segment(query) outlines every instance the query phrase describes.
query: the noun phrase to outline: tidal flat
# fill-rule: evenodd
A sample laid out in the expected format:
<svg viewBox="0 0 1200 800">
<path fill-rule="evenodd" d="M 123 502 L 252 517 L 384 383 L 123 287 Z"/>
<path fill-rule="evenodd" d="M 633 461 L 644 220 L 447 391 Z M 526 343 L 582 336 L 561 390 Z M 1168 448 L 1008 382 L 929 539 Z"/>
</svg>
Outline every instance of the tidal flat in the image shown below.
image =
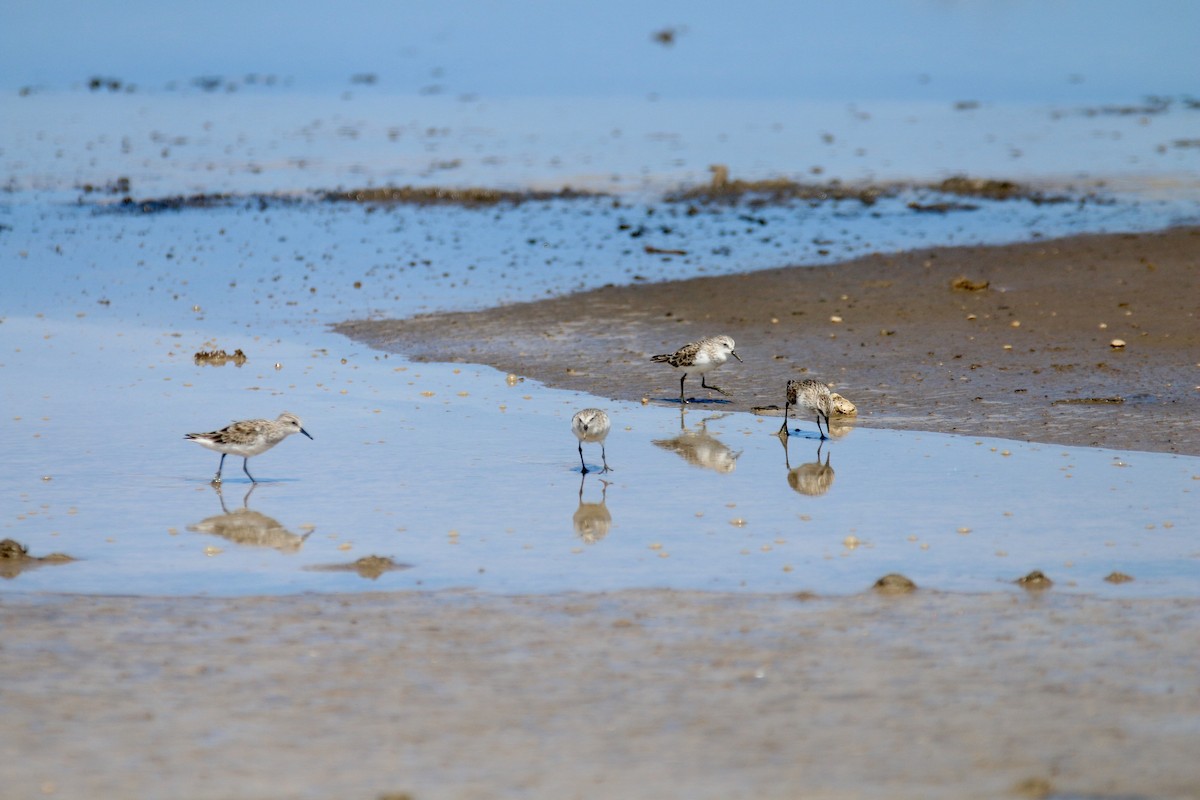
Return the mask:
<svg viewBox="0 0 1200 800">
<path fill-rule="evenodd" d="M 1126 4 L 781 6 L 545 5 L 536 22 L 497 5 L 292 4 L 285 24 L 266 6 L 217 4 L 201 10 L 17 4 L 6 18 L 0 55 L 0 481 L 0 794 L 24 797 L 260 798 L 863 797 L 1196 797 L 1200 740 L 1197 397 L 1196 238 L 1200 192 L 1190 6 L 1155 15 Z M 220 489 L 209 484 L 219 458 L 182 435 L 286 411 L 300 415 L 308 431 L 253 459 L 254 485 L 230 462 Z M 648 357 L 713 332 L 734 335 L 742 358 L 715 373 L 731 398 L 691 389 L 698 402 L 679 408 L 676 375 Z M 776 437 L 783 386 L 789 377 L 825 377 L 859 407 L 822 442 L 809 418 Z M 609 412 L 608 473 L 583 475 L 569 419 L 591 405 Z"/>
</svg>

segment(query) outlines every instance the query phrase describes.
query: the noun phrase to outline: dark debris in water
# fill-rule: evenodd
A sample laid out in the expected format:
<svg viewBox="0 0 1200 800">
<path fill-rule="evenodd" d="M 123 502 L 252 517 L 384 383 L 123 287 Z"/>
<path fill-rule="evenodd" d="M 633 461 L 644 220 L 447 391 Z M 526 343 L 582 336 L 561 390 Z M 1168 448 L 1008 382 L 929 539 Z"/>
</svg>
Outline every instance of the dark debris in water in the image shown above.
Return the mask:
<svg viewBox="0 0 1200 800">
<path fill-rule="evenodd" d="M 122 176 L 101 185 L 96 185 L 88 183 L 82 185 L 78 188 L 86 194 L 90 194 L 94 192 L 114 195 L 119 194 L 128 196 L 131 190 L 131 182 L 128 177 Z"/>
<path fill-rule="evenodd" d="M 1125 402 L 1125 398 L 1120 396 L 1111 396 L 1107 397 L 1095 397 L 1071 398 L 1054 400 L 1051 405 L 1104 405 L 1121 404 Z"/>
<path fill-rule="evenodd" d="M 936 213 L 943 214 L 958 211 L 974 211 L 980 209 L 979 205 L 971 203 L 947 202 L 923 203 L 915 201 L 907 203 L 907 208 L 919 213 Z"/>
<path fill-rule="evenodd" d="M 875 591 L 886 594 L 902 594 L 911 592 L 916 590 L 917 586 L 912 580 L 901 574 L 897 573 L 889 573 L 876 581 L 872 587 Z"/>
<path fill-rule="evenodd" d="M 665 47 L 670 47 L 675 44 L 679 36 L 686 31 L 686 28 L 666 27 L 651 33 L 651 40 L 656 43 Z"/>
<path fill-rule="evenodd" d="M 228 194 L 196 194 L 194 195 L 136 200 L 131 196 L 125 196 L 119 205 L 120 210 L 149 214 L 193 208 L 207 208 L 228 207 L 238 204 L 242 198 Z"/>
<path fill-rule="evenodd" d="M 1072 202 L 1072 198 L 1064 195 L 1048 195 L 1016 182 L 1005 180 L 983 179 L 957 175 L 927 187 L 941 193 L 994 200 L 1024 200 L 1038 204 Z"/>
<path fill-rule="evenodd" d="M 812 205 L 828 202 L 855 201 L 868 208 L 884 198 L 892 198 L 910 192 L 972 197 L 996 201 L 1021 200 L 1038 204 L 1076 202 L 1104 203 L 1105 199 L 1094 194 L 1075 196 L 1051 195 L 1013 181 L 954 176 L 935 184 L 854 184 L 833 180 L 822 183 L 799 182 L 785 177 L 756 180 L 731 179 L 725 166 L 714 164 L 712 181 L 666 194 L 663 199 L 666 203 L 688 203 L 688 215 L 700 213 L 699 205 L 744 206 L 751 209 L 802 202 Z M 129 178 L 119 178 L 107 184 L 88 184 L 80 187 L 84 193 L 124 194 L 118 204 L 101 204 L 101 210 L 146 214 L 198 209 L 243 207 L 263 211 L 273 206 L 291 206 L 315 202 L 360 204 L 370 209 L 383 206 L 409 205 L 426 206 L 455 205 L 467 208 L 488 208 L 500 205 L 612 197 L 604 192 L 580 191 L 566 186 L 556 191 L 499 189 L 486 187 L 396 186 L 328 190 L 302 194 L 252 194 L 206 193 L 137 199 L 129 194 Z M 979 204 L 934 198 L 909 201 L 907 208 L 918 213 L 944 213 L 978 210 Z M 760 226 L 768 224 L 766 218 L 744 215 L 739 219 Z"/>
<path fill-rule="evenodd" d="M 1149 116 L 1167 113 L 1176 102 L 1176 98 L 1168 96 L 1156 95 L 1145 96 L 1142 103 L 1117 105 L 1113 104 L 1086 108 L 1081 112 L 1086 116 Z M 1179 99 L 1184 108 L 1195 108 L 1194 98 L 1184 97 Z"/>
<path fill-rule="evenodd" d="M 227 363 L 232 362 L 239 368 L 249 359 L 239 347 L 231 355 L 224 350 L 199 351 L 194 354 L 194 364 L 201 366 L 205 365 L 216 366 L 223 366 Z"/>
<path fill-rule="evenodd" d="M 318 196 L 325 202 L 349 202 L 365 204 L 457 205 L 468 207 L 494 206 L 500 204 L 519 204 L 523 202 L 602 197 L 607 195 L 600 193 L 578 191 L 565 187 L 557 192 L 547 191 L 517 191 L 475 187 L 458 188 L 454 187 L 421 187 L 406 186 L 394 187 L 366 188 L 323 192 Z"/>
<path fill-rule="evenodd" d="M 272 206 L 294 206 L 310 200 L 302 196 L 278 194 L 260 194 L 201 193 L 190 195 L 181 195 L 158 198 L 136 199 L 129 195 L 124 196 L 118 204 L 102 205 L 99 210 L 118 213 L 150 214 L 198 209 L 228 208 L 243 207 L 249 210 L 263 211 Z M 85 185 L 82 190 L 88 191 Z"/>
<path fill-rule="evenodd" d="M 787 204 L 796 201 L 812 203 L 855 201 L 869 207 L 882 198 L 893 197 L 907 191 L 933 192 L 940 194 L 1000 201 L 1021 200 L 1038 204 L 1072 202 L 1078 199 L 1063 195 L 1050 195 L 1013 181 L 953 176 L 934 184 L 852 184 L 834 180 L 821 183 L 800 182 L 787 178 L 773 178 L 758 180 L 730 179 L 728 167 L 718 164 L 709 168 L 714 175 L 709 183 L 679 190 L 666 196 L 666 202 L 684 202 L 705 204 L 718 203 L 731 205 L 745 203 L 752 207 Z M 953 201 L 911 202 L 906 206 L 917 213 L 942 213 L 979 210 L 978 204 Z"/>
<path fill-rule="evenodd" d="M 880 198 L 897 194 L 900 188 L 895 186 L 845 184 L 836 180 L 823 183 L 803 183 L 786 178 L 754 180 L 728 179 L 728 169 L 722 165 L 715 165 L 709 169 L 715 174 L 709 184 L 684 189 L 667 195 L 665 201 L 670 202 L 737 204 L 745 201 L 749 206 L 778 205 L 795 201 L 818 202 L 851 200 L 868 206 L 876 203 Z"/>
<path fill-rule="evenodd" d="M 1016 583 L 1026 589 L 1037 590 L 1047 589 L 1053 585 L 1053 581 L 1040 570 L 1033 570 L 1026 575 L 1016 580 Z"/>
<path fill-rule="evenodd" d="M 27 547 L 12 539 L 0 540 L 0 578 L 11 579 L 16 577 L 24 570 L 46 565 L 70 563 L 76 559 L 62 553 L 54 553 L 41 557 L 29 556 Z"/>
<path fill-rule="evenodd" d="M 104 206 L 105 210 L 149 214 L 193 209 L 228 208 L 242 206 L 263 211 L 272 206 L 293 206 L 308 202 L 356 203 L 368 206 L 402 205 L 457 205 L 469 208 L 491 207 L 502 204 L 517 205 L 522 203 L 607 197 L 604 193 L 578 191 L 567 187 L 557 191 L 517 191 L 485 188 L 425 187 L 407 186 L 324 191 L 309 195 L 208 193 L 139 199 L 126 195 L 116 206 Z M 85 194 L 100 190 L 93 186 L 83 186 Z"/>
<path fill-rule="evenodd" d="M 356 572 L 363 578 L 375 580 L 386 572 L 410 569 L 413 565 L 396 562 L 391 557 L 368 555 L 348 564 L 333 564 L 308 567 L 309 570 L 335 572 L 351 571 Z"/>
</svg>

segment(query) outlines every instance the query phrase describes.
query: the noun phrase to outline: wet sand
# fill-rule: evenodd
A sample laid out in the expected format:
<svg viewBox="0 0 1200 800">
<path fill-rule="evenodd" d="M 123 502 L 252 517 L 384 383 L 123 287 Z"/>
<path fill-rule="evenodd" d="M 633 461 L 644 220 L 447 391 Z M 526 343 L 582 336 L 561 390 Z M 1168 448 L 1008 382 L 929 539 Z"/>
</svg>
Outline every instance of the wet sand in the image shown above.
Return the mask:
<svg viewBox="0 0 1200 800">
<path fill-rule="evenodd" d="M 1200 379 L 1200 228 L 1187 227 L 1149 234 L 1109 234 L 1001 246 L 943 247 L 867 257 L 832 266 L 771 269 L 749 274 L 605 288 L 568 296 L 470 313 L 435 314 L 404 320 L 357 320 L 336 327 L 348 336 L 417 360 L 481 363 L 560 387 L 620 399 L 678 403 L 678 374 L 647 359 L 705 335 L 730 334 L 744 363 L 727 363 L 710 381 L 734 393 L 729 401 L 689 381 L 688 395 L 733 411 L 782 404 L 786 379 L 805 374 L 827 380 L 859 406 L 859 424 L 1110 448 L 1200 454 L 1200 425 L 1196 424 Z M 951 288 L 960 277 L 972 288 Z"/>
<path fill-rule="evenodd" d="M 1200 692 L 1194 667 L 1200 624 L 1198 601 L 1107 601 L 1058 595 L 1052 590 L 969 596 L 918 592 L 833 599 L 651 591 L 537 598 L 448 593 L 240 599 L 46 598 L 8 595 L 0 599 L 4 796 L 106 797 L 621 798 L 689 797 L 818 798 L 1105 797 L 1195 798 L 1200 781 Z"/>
</svg>

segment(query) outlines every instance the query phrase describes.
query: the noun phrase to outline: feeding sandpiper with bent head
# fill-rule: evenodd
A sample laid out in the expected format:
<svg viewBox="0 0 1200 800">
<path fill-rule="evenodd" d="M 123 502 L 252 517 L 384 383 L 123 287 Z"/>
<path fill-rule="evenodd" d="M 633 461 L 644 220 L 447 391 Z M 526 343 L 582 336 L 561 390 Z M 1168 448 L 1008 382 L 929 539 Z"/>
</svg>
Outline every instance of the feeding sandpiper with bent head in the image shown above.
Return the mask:
<svg viewBox="0 0 1200 800">
<path fill-rule="evenodd" d="M 701 375 L 701 386 L 727 396 L 731 394 L 718 386 L 706 384 L 704 374 L 724 364 L 731 355 L 740 362 L 741 360 L 734 350 L 734 340 L 725 334 L 712 337 L 707 337 L 685 345 L 672 354 L 663 354 L 652 356 L 651 362 L 666 363 L 682 372 L 680 383 L 680 402 L 685 405 L 684 383 L 689 375 Z"/>
<path fill-rule="evenodd" d="M 313 438 L 302 426 L 300 419 L 294 414 L 283 412 L 274 420 L 260 419 L 237 421 L 222 429 L 206 433 L 188 433 L 184 438 L 196 442 L 206 448 L 222 454 L 218 469 L 212 483 L 219 484 L 226 454 L 244 457 L 243 469 L 252 482 L 257 482 L 248 469 L 248 459 L 269 450 L 288 436 L 300 432 L 309 438 Z"/>
<path fill-rule="evenodd" d="M 791 406 L 796 406 L 816 413 L 818 431 L 822 440 L 827 438 L 825 433 L 821 431 L 821 419 L 825 419 L 825 430 L 829 431 L 829 418 L 834 410 L 834 402 L 829 386 L 822 382 L 811 379 L 789 380 L 786 389 L 785 418 L 779 432 L 781 434 L 787 434 L 788 413 Z"/>
</svg>

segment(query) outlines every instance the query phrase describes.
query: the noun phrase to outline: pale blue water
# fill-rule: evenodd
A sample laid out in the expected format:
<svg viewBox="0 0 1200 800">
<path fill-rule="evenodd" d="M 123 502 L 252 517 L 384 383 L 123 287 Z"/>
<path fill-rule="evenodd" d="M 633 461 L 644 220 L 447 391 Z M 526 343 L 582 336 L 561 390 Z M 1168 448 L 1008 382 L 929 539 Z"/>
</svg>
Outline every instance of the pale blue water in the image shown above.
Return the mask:
<svg viewBox="0 0 1200 800">
<path fill-rule="evenodd" d="M 1195 93 L 1200 57 L 1193 46 L 1200 10 L 1187 0 L 1134 4 L 1117 0 L 1021 0 L 996 3 L 873 0 L 850 4 L 751 0 L 736 5 L 671 1 L 649 3 L 615 0 L 601 4 L 560 3 L 549 0 L 511 4 L 461 0 L 352 0 L 334 5 L 314 1 L 237 3 L 220 0 L 199 6 L 139 0 L 108 6 L 75 0 L 10 0 L 0 32 L 0 85 L 63 88 L 95 75 L 119 78 L 144 90 L 190 85 L 196 77 L 221 77 L 225 83 L 316 88 L 323 92 L 370 89 L 351 77 L 370 73 L 380 88 L 399 93 L 435 92 L 452 96 L 579 96 L 752 97 L 845 101 L 863 100 L 1100 103 L 1130 101 L 1147 94 Z M 678 33 L 672 47 L 654 43 L 651 35 L 668 28 Z"/>
</svg>

